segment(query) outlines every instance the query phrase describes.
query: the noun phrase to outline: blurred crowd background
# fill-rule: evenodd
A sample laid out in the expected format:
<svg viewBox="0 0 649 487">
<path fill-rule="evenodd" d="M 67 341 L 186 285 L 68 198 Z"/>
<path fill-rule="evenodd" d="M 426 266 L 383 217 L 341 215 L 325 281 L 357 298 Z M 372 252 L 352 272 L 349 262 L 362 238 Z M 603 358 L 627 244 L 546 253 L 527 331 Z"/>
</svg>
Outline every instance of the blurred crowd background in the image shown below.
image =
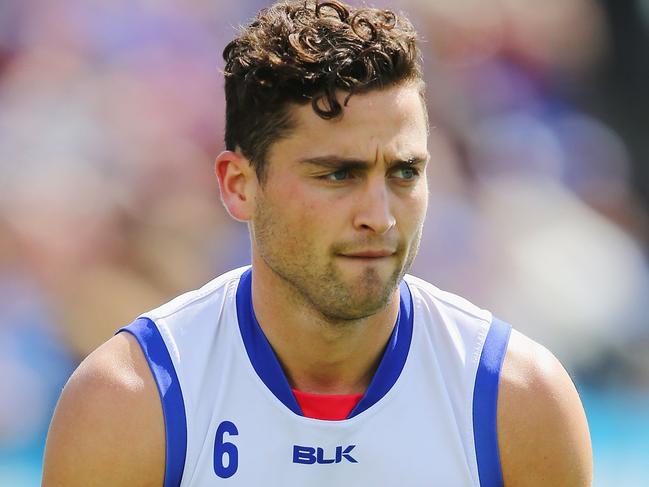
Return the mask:
<svg viewBox="0 0 649 487">
<path fill-rule="evenodd" d="M 431 117 L 430 207 L 422 247 L 413 272 L 488 309 L 553 350 L 569 370 L 583 396 L 594 444 L 596 486 L 649 486 L 649 34 L 649 0 L 489 0 L 377 0 L 370 5 L 405 11 L 421 34 Z M 223 146 L 222 50 L 235 31 L 269 1 L 182 0 L 0 0 L 0 486 L 39 486 L 44 437 L 56 400 L 69 374 L 86 354 L 142 312 L 249 260 L 247 228 L 230 220 L 221 206 L 211 163 Z"/>
</svg>

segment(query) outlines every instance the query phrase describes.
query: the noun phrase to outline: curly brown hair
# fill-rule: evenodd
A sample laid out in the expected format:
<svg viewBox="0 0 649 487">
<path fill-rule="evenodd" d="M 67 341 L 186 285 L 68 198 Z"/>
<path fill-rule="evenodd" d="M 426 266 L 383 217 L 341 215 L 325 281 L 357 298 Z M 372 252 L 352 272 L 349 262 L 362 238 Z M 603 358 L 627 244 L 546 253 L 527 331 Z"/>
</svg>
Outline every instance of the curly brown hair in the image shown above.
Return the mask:
<svg viewBox="0 0 649 487">
<path fill-rule="evenodd" d="M 316 114 L 325 119 L 338 118 L 352 95 L 409 81 L 422 80 L 420 54 L 416 44 L 417 34 L 408 19 L 391 11 L 372 8 L 353 8 L 337 0 L 285 0 L 260 11 L 251 24 L 241 29 L 238 36 L 224 48 L 226 112 L 225 145 L 228 150 L 240 149 L 254 167 L 260 180 L 264 180 L 266 155 L 272 143 L 285 136 L 294 128 L 289 109 L 289 105 L 310 103 Z M 338 90 L 346 93 L 342 106 L 337 96 Z"/>
</svg>

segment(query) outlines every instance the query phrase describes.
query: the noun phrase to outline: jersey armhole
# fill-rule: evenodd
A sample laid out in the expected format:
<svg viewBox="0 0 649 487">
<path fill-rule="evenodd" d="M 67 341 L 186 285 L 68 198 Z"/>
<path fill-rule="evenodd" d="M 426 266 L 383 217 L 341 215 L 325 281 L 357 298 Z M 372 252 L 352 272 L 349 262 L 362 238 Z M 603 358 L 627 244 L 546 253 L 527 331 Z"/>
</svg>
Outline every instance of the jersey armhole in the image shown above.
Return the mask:
<svg viewBox="0 0 649 487">
<path fill-rule="evenodd" d="M 120 329 L 116 333 L 127 332 L 136 338 L 151 370 L 157 386 L 162 406 L 165 426 L 166 443 L 165 450 L 165 464 L 164 487 L 176 487 L 180 486 L 183 474 L 186 456 L 187 442 L 187 428 L 184 401 L 179 381 L 172 361 L 164 341 L 156 325 L 149 318 L 139 318 L 127 326 Z"/>
<path fill-rule="evenodd" d="M 500 375 L 511 331 L 511 326 L 503 321 L 493 318 L 483 346 L 475 381 L 473 397 L 473 420 L 474 440 L 480 486 L 500 487 L 504 485 L 498 445 L 497 426 L 497 410 L 498 390 Z"/>
</svg>

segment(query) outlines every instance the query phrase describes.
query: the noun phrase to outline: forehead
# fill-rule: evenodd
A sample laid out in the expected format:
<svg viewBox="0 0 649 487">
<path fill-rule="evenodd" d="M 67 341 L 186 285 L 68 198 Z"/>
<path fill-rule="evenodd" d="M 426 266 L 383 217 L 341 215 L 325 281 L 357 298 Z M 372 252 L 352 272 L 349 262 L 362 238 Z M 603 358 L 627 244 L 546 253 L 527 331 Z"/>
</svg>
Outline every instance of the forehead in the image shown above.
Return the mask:
<svg viewBox="0 0 649 487">
<path fill-rule="evenodd" d="M 296 126 L 286 138 L 278 140 L 270 149 L 270 160 L 276 160 L 278 156 L 283 160 L 313 158 L 329 155 L 375 161 L 379 159 L 409 158 L 415 156 L 425 156 L 427 151 L 427 122 L 422 95 L 422 86 L 418 82 L 353 95 L 343 109 L 342 116 L 332 120 L 324 120 L 314 112 L 310 104 L 291 107 L 291 117 Z M 338 98 L 342 102 L 347 94 L 341 93 Z"/>
</svg>

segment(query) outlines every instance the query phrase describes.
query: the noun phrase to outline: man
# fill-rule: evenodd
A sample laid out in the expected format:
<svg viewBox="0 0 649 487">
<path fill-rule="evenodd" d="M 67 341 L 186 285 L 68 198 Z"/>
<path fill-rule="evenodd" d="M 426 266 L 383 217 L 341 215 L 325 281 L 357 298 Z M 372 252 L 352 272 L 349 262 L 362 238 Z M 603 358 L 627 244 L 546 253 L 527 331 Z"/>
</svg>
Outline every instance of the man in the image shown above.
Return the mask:
<svg viewBox="0 0 649 487">
<path fill-rule="evenodd" d="M 266 9 L 226 47 L 226 151 L 217 158 L 216 171 L 224 204 L 233 218 L 249 223 L 253 266 L 233 271 L 142 316 L 92 353 L 72 376 L 61 397 L 49 433 L 44 466 L 44 486 L 196 486 L 217 485 L 332 486 L 587 486 L 591 478 L 591 450 L 585 415 L 572 382 L 558 361 L 546 350 L 473 305 L 406 274 L 416 254 L 427 205 L 427 120 L 415 33 L 407 19 L 389 12 L 366 8 L 354 10 L 342 3 L 293 0 Z"/>
</svg>

